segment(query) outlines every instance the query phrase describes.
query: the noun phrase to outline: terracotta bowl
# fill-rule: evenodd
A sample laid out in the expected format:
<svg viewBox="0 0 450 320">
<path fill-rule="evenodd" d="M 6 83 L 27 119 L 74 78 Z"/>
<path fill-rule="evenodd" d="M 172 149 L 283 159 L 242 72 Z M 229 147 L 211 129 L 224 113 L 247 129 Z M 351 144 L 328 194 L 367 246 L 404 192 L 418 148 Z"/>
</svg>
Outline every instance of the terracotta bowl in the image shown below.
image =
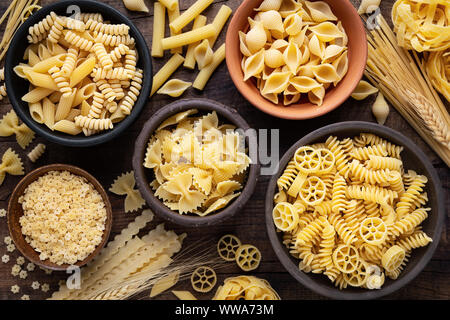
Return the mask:
<svg viewBox="0 0 450 320">
<path fill-rule="evenodd" d="M 55 2 L 45 6 L 41 9 L 32 15 L 20 26 L 11 42 L 10 46 L 5 59 L 5 79 L 8 96 L 12 106 L 19 117 L 31 129 L 39 135 L 50 141 L 63 145 L 74 147 L 84 147 L 102 144 L 115 138 L 122 134 L 138 117 L 147 102 L 152 84 L 152 64 L 148 47 L 142 34 L 129 18 L 116 9 L 100 1 L 84 0 L 64 0 Z M 72 136 L 61 132 L 53 131 L 43 124 L 36 123 L 30 115 L 28 104 L 21 100 L 22 96 L 28 92 L 29 82 L 17 76 L 13 69 L 17 65 L 23 61 L 23 54 L 29 44 L 26 39 L 28 34 L 29 27 L 42 20 L 52 11 L 60 15 L 67 15 L 78 7 L 84 13 L 101 13 L 105 20 L 109 20 L 112 23 L 124 23 L 130 27 L 130 35 L 136 40 L 136 48 L 139 58 L 136 66 L 143 70 L 144 77 L 140 94 L 130 114 L 122 121 L 115 124 L 113 129 L 109 130 L 93 135 L 87 137 L 81 134 L 76 136 Z"/>
<path fill-rule="evenodd" d="M 38 253 L 26 241 L 24 236 L 21 231 L 21 227 L 19 220 L 23 213 L 22 205 L 18 201 L 19 197 L 22 196 L 26 188 L 33 182 L 50 171 L 68 171 L 73 174 L 84 177 L 87 181 L 91 183 L 101 196 L 105 204 L 107 216 L 105 227 L 101 242 L 90 255 L 83 260 L 74 264 L 79 267 L 85 265 L 95 257 L 102 249 L 108 240 L 112 224 L 112 208 L 107 195 L 100 183 L 91 175 L 87 172 L 77 167 L 64 164 L 53 164 L 41 167 L 27 174 L 18 184 L 15 188 L 10 198 L 8 207 L 7 220 L 9 231 L 12 239 L 16 247 L 27 259 L 35 264 L 51 270 L 60 271 L 66 270 L 69 266 L 68 264 L 58 265 L 47 260 L 41 260 Z"/>
<path fill-rule="evenodd" d="M 278 172 L 271 179 L 267 189 L 265 206 L 266 226 L 271 244 L 280 261 L 290 274 L 303 285 L 317 293 L 335 299 L 375 299 L 390 294 L 406 285 L 420 273 L 430 260 L 438 245 L 440 239 L 446 213 L 444 203 L 444 196 L 438 175 L 428 158 L 411 140 L 395 130 L 376 124 L 358 121 L 350 121 L 329 125 L 312 132 L 301 139 L 290 148 L 281 159 Z M 273 198 L 277 188 L 276 182 L 297 149 L 302 146 L 325 141 L 330 135 L 336 135 L 339 139 L 356 136 L 363 132 L 373 133 L 393 143 L 405 147 L 401 154 L 405 169 L 411 169 L 429 178 L 425 188 L 429 199 L 427 206 L 431 208 L 428 217 L 421 225 L 423 229 L 434 241 L 427 246 L 413 250 L 409 261 L 397 280 L 392 280 L 387 277 L 385 282 L 380 290 L 372 290 L 351 287 L 341 290 L 335 287 L 327 277 L 322 274 L 305 273 L 298 268 L 299 260 L 291 256 L 286 248 L 282 243 L 282 232 L 277 232 L 272 218 Z"/>
<path fill-rule="evenodd" d="M 317 117 L 325 114 L 333 110 L 342 104 L 351 94 L 362 77 L 366 63 L 367 57 L 367 43 L 365 29 L 360 17 L 350 1 L 346 0 L 323 0 L 329 4 L 333 12 L 342 23 L 348 37 L 348 60 L 349 65 L 348 72 L 336 87 L 331 87 L 327 90 L 323 103 L 320 107 L 309 102 L 305 95 L 298 103 L 285 106 L 281 102 L 277 105 L 264 98 L 256 86 L 256 81 L 252 79 L 244 81 L 244 75 L 241 67 L 242 55 L 240 51 L 240 45 L 238 31 L 246 32 L 249 28 L 248 17 L 253 17 L 255 14 L 254 8 L 258 8 L 263 0 L 244 0 L 235 13 L 229 25 L 226 37 L 226 61 L 229 73 L 235 85 L 240 92 L 249 102 L 262 111 L 276 117 L 294 120 L 308 119 Z"/>
<path fill-rule="evenodd" d="M 219 118 L 219 122 L 234 124 L 236 127 L 245 131 L 250 128 L 246 121 L 240 116 L 236 110 L 212 100 L 206 99 L 183 99 L 172 103 L 157 111 L 145 124 L 135 144 L 135 149 L 133 157 L 133 167 L 137 185 L 142 195 L 152 210 L 163 219 L 182 225 L 192 227 L 208 226 L 218 224 L 231 217 L 242 209 L 249 199 L 255 188 L 258 179 L 260 168 L 258 163 L 251 164 L 248 170 L 247 179 L 240 195 L 236 198 L 223 209 L 212 213 L 203 217 L 187 214 L 182 215 L 177 212 L 171 210 L 161 201 L 155 196 L 149 184 L 154 179 L 153 170 L 144 167 L 143 165 L 148 142 L 154 132 L 164 120 L 175 114 L 191 109 L 195 109 L 199 110 L 199 114 L 207 114 L 215 110 Z M 248 146 L 249 140 L 246 136 L 246 143 Z"/>
</svg>

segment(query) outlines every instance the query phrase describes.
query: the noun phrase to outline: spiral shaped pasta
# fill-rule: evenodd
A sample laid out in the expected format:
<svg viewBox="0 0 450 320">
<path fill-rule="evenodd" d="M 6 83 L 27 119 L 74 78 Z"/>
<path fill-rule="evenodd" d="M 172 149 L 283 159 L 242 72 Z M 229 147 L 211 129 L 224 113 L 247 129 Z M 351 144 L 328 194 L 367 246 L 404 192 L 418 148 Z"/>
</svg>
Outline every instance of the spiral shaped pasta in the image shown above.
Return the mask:
<svg viewBox="0 0 450 320">
<path fill-rule="evenodd" d="M 366 217 L 365 213 L 365 209 L 362 201 L 351 200 L 353 201 L 348 201 L 342 216 L 347 225 L 351 231 L 355 234 L 357 234 L 360 224 Z"/>
<path fill-rule="evenodd" d="M 370 184 L 389 185 L 388 180 L 391 173 L 387 170 L 373 170 L 366 168 L 357 160 L 353 160 L 350 164 L 350 173 L 361 182 L 365 182 Z"/>
<path fill-rule="evenodd" d="M 322 267 L 326 269 L 330 269 L 334 268 L 334 264 L 332 259 L 332 255 L 335 244 L 335 230 L 333 226 L 326 220 L 322 233 L 322 239 L 320 243 L 320 248 L 318 254 L 319 259 L 320 257 L 320 263 Z"/>
<path fill-rule="evenodd" d="M 386 146 L 382 144 L 378 144 L 376 145 L 364 147 L 354 148 L 350 155 L 351 155 L 352 158 L 362 161 L 364 160 L 368 160 L 370 155 L 382 156 L 384 157 L 388 155 L 386 148 Z"/>
<path fill-rule="evenodd" d="M 80 32 L 84 32 L 86 29 L 85 23 L 84 22 L 80 20 L 68 17 L 66 18 L 65 19 L 65 24 L 68 29 L 73 30 Z"/>
<path fill-rule="evenodd" d="M 112 79 L 125 80 L 130 79 L 130 76 L 128 72 L 125 68 L 121 67 L 117 68 L 115 68 L 107 70 L 102 68 L 94 68 L 92 74 L 90 75 L 94 78 L 94 82 L 102 79 Z"/>
<path fill-rule="evenodd" d="M 338 234 L 345 244 L 350 245 L 356 241 L 357 240 L 356 236 L 350 229 L 347 225 L 343 218 L 338 214 L 331 214 L 333 215 L 329 216 L 329 221 L 333 226 Z"/>
<path fill-rule="evenodd" d="M 35 24 L 29 28 L 29 34 L 27 38 L 30 43 L 37 43 L 41 41 L 45 38 L 52 27 L 57 16 L 54 12 L 50 12 L 43 20 Z"/>
<path fill-rule="evenodd" d="M 346 195 L 350 198 L 358 199 L 375 202 L 379 204 L 392 203 L 398 196 L 397 192 L 388 189 L 370 185 L 361 186 L 359 185 L 352 185 L 347 187 L 346 191 Z"/>
<path fill-rule="evenodd" d="M 127 54 L 125 56 L 124 68 L 127 70 L 130 75 L 134 75 L 134 74 L 136 70 L 137 59 L 137 55 L 136 50 L 128 50 Z"/>
<path fill-rule="evenodd" d="M 327 148 L 334 154 L 336 167 L 338 171 L 341 175 L 345 176 L 349 169 L 347 165 L 348 159 L 347 159 L 344 151 L 337 137 L 331 136 L 325 142 Z"/>
<path fill-rule="evenodd" d="M 414 179 L 412 183 L 408 188 L 402 195 L 396 205 L 396 212 L 400 218 L 404 216 L 409 213 L 412 209 L 414 203 L 418 198 L 428 180 L 427 177 L 421 175 L 417 175 Z"/>
<path fill-rule="evenodd" d="M 32 151 L 28 153 L 28 157 L 33 163 L 37 161 L 43 154 L 45 151 L 46 147 L 44 144 L 40 143 L 32 150 Z"/>
<path fill-rule="evenodd" d="M 0 101 L 4 99 L 3 98 L 7 96 L 6 88 L 6 84 L 2 84 L 4 85 L 0 86 Z"/>
<path fill-rule="evenodd" d="M 327 216 L 332 213 L 332 201 L 330 200 L 326 200 L 314 206 L 314 213 L 315 211 L 318 215 L 322 215 Z M 345 188 L 344 190 L 344 195 L 345 193 Z"/>
<path fill-rule="evenodd" d="M 400 198 L 405 191 L 405 190 L 402 177 L 400 172 L 396 171 L 391 171 L 389 174 L 388 179 L 388 183 L 389 183 L 391 188 L 398 193 Z"/>
<path fill-rule="evenodd" d="M 389 229 L 389 234 L 393 235 L 397 237 L 403 234 L 414 231 L 414 229 L 424 221 L 428 216 L 427 210 L 431 210 L 428 208 L 419 208 L 414 211 L 403 218 L 399 220 L 393 225 Z"/>
<path fill-rule="evenodd" d="M 85 23 L 87 23 L 88 20 L 94 20 L 99 22 L 103 22 L 104 20 L 102 14 L 98 13 L 81 13 L 80 16 L 80 20 L 81 20 Z"/>
<path fill-rule="evenodd" d="M 369 155 L 369 159 L 366 163 L 367 167 L 371 169 L 384 169 L 395 170 L 401 172 L 402 166 L 402 161 L 396 158 L 379 156 L 371 155 Z"/>
<path fill-rule="evenodd" d="M 365 215 L 366 213 L 367 217 L 377 217 L 381 214 L 379 214 L 380 211 L 379 206 L 376 202 L 368 201 L 364 201 L 363 204 L 364 202 Z"/>
<path fill-rule="evenodd" d="M 81 50 L 90 51 L 94 45 L 94 42 L 82 37 L 74 32 L 69 30 L 65 35 L 65 40 L 74 46 Z"/>
<path fill-rule="evenodd" d="M 60 68 L 59 68 L 55 66 L 48 71 L 52 78 L 56 84 L 59 90 L 59 91 L 63 93 L 63 95 L 70 95 L 72 92 L 72 90 L 67 79 L 61 73 Z"/>
<path fill-rule="evenodd" d="M 96 119 L 85 116 L 79 116 L 75 117 L 75 123 L 77 126 L 91 130 L 102 130 L 113 129 L 113 125 L 111 119 L 107 118 L 108 119 Z"/>
<path fill-rule="evenodd" d="M 432 240 L 427 234 L 421 231 L 415 234 L 413 234 L 403 239 L 399 240 L 396 244 L 402 248 L 407 252 L 412 251 L 410 250 L 414 249 L 428 245 Z"/>
<path fill-rule="evenodd" d="M 315 255 L 312 251 L 312 247 L 313 247 L 312 243 L 308 243 L 300 245 L 296 245 L 296 251 L 298 254 L 299 259 L 301 259 L 303 263 L 303 265 L 309 267 L 310 273 L 311 269 L 311 264 L 314 259 Z"/>
<path fill-rule="evenodd" d="M 318 239 L 318 237 L 322 231 L 325 220 L 326 222 L 326 217 L 322 216 L 320 216 L 313 221 L 307 226 L 297 234 L 296 241 L 296 246 L 300 246 L 312 241 L 314 239 Z"/>
<path fill-rule="evenodd" d="M 128 46 L 124 44 L 119 44 L 119 46 L 118 46 L 112 50 L 109 54 L 111 59 L 114 63 L 119 61 L 122 57 L 126 55 L 129 50 L 130 50 Z"/>
<path fill-rule="evenodd" d="M 345 210 L 346 202 L 346 182 L 344 178 L 338 173 L 336 173 L 334 180 L 332 192 L 332 211 L 335 212 L 340 212 Z"/>
<path fill-rule="evenodd" d="M 288 164 L 286 168 L 283 173 L 277 181 L 277 184 L 280 190 L 284 189 L 288 190 L 298 173 L 298 169 L 296 167 L 295 161 L 291 160 Z"/>
<path fill-rule="evenodd" d="M 128 35 L 130 27 L 125 24 L 105 24 L 99 21 L 93 20 L 94 19 L 89 19 L 86 23 L 86 29 L 87 29 L 94 32 L 107 34 L 110 35 Z"/>
<path fill-rule="evenodd" d="M 65 24 L 63 20 L 59 17 L 57 16 L 54 21 L 49 33 L 48 38 L 49 41 L 56 44 L 62 35 Z"/>
<path fill-rule="evenodd" d="M 73 71 L 75 69 L 78 57 L 79 52 L 77 48 L 69 48 L 68 51 L 66 58 L 61 68 L 61 75 L 66 76 L 64 77 L 69 77 Z"/>
<path fill-rule="evenodd" d="M 99 32 L 95 38 L 95 42 L 99 42 L 104 44 L 106 46 L 116 47 L 120 45 L 120 44 L 124 44 L 128 46 L 133 45 L 135 41 L 130 35 L 117 36 L 113 35 L 106 34 Z"/>
<path fill-rule="evenodd" d="M 112 79 L 108 81 L 111 87 L 114 91 L 116 98 L 116 100 L 120 100 L 124 98 L 125 97 L 125 93 L 120 82 L 120 80 L 116 79 Z"/>
<path fill-rule="evenodd" d="M 110 56 L 107 52 L 103 44 L 99 43 L 96 43 L 92 48 L 93 51 L 97 57 L 99 61 L 102 66 L 103 70 L 107 71 L 113 68 L 113 62 Z"/>
<path fill-rule="evenodd" d="M 389 156 L 400 159 L 400 153 L 405 149 L 401 146 L 397 146 L 391 143 L 386 140 L 379 137 L 373 134 L 365 133 L 361 133 L 360 138 L 364 141 L 366 145 L 368 144 L 372 146 L 381 144 L 386 146 L 386 150 Z"/>
<path fill-rule="evenodd" d="M 115 100 L 116 99 L 116 95 L 114 90 L 110 87 L 112 86 L 105 80 L 103 79 L 96 82 L 97 87 L 101 92 L 103 95 L 105 100 L 109 102 L 111 102 Z"/>
<path fill-rule="evenodd" d="M 120 106 L 121 111 L 125 114 L 130 114 L 133 107 L 139 96 L 142 86 L 143 74 L 142 70 L 138 69 L 137 69 L 134 77 L 132 80 L 131 85 L 124 99 L 121 101 Z"/>
<path fill-rule="evenodd" d="M 96 91 L 93 96 L 93 100 L 88 116 L 92 118 L 100 118 L 101 113 L 103 109 L 103 106 L 105 102 L 105 98 L 104 98 L 103 94 Z"/>
</svg>

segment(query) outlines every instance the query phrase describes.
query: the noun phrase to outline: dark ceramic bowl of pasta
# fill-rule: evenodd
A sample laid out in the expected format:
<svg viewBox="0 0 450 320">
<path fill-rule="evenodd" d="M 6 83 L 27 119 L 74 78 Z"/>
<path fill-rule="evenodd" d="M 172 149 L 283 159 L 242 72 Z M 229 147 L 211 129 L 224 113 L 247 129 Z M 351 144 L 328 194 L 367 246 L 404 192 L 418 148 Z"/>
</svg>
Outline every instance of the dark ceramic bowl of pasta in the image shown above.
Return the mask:
<svg viewBox="0 0 450 320">
<path fill-rule="evenodd" d="M 5 61 L 5 79 L 8 97 L 15 111 L 23 122 L 35 132 L 52 142 L 73 147 L 83 147 L 96 145 L 104 143 L 118 136 L 132 124 L 137 118 L 145 105 L 149 95 L 152 83 L 152 64 L 146 41 L 136 26 L 124 15 L 116 9 L 99 1 L 76 0 L 74 1 L 60 1 L 47 5 L 32 15 L 20 26 L 11 42 Z M 29 44 L 27 40 L 30 27 L 44 19 L 52 11 L 61 16 L 69 16 L 76 13 L 78 9 L 82 13 L 100 13 L 106 21 L 115 24 L 126 24 L 129 28 L 129 35 L 135 39 L 135 48 L 138 56 L 137 67 L 143 70 L 143 79 L 140 93 L 130 114 L 123 120 L 114 124 L 114 128 L 94 135 L 86 136 L 82 134 L 73 136 L 62 132 L 53 131 L 43 124 L 34 121 L 30 114 L 28 104 L 21 99 L 28 91 L 30 83 L 16 74 L 13 69 L 20 63 L 24 62 L 24 54 Z"/>
<path fill-rule="evenodd" d="M 438 245 L 444 223 L 445 212 L 443 191 L 440 180 L 435 170 L 425 154 L 411 140 L 395 130 L 376 124 L 357 121 L 351 121 L 333 124 L 323 127 L 305 136 L 292 146 L 284 155 L 281 160 L 278 172 L 271 178 L 267 190 L 265 204 L 266 228 L 272 246 L 278 258 L 290 274 L 300 283 L 318 294 L 335 299 L 373 299 L 388 295 L 405 286 L 417 276 L 425 267 L 430 260 Z M 340 290 L 323 274 L 306 273 L 298 269 L 300 260 L 291 256 L 288 250 L 282 242 L 282 233 L 277 231 L 273 219 L 274 197 L 277 191 L 277 180 L 282 174 L 291 158 L 299 147 L 325 142 L 329 136 L 335 136 L 339 139 L 352 138 L 362 133 L 369 133 L 374 134 L 398 146 L 403 146 L 401 157 L 405 169 L 414 170 L 419 174 L 427 176 L 428 180 L 424 190 L 428 195 L 428 202 L 426 206 L 432 208 L 428 213 L 428 217 L 421 225 L 424 231 L 433 241 L 426 246 L 413 250 L 409 259 L 404 269 L 396 280 L 392 280 L 387 277 L 383 286 L 379 289 L 372 290 L 348 286 L 347 288 Z"/>
<path fill-rule="evenodd" d="M 219 120 L 219 124 L 228 124 L 233 125 L 236 129 L 247 132 L 250 128 L 246 121 L 240 116 L 236 110 L 215 101 L 207 99 L 182 99 L 167 105 L 156 112 L 146 123 L 136 141 L 133 159 L 133 167 L 137 185 L 142 196 L 153 211 L 162 218 L 180 225 L 191 227 L 196 227 L 209 226 L 219 224 L 225 220 L 240 212 L 251 196 L 255 188 L 259 175 L 260 167 L 257 161 L 252 161 L 244 172 L 243 178 L 241 182 L 240 194 L 234 198 L 223 208 L 203 216 L 201 216 L 190 213 L 181 214 L 168 208 L 155 194 L 149 184 L 156 179 L 153 170 L 147 168 L 143 165 L 145 160 L 147 149 L 150 139 L 165 120 L 174 115 L 193 109 L 199 111 L 192 117 L 199 117 L 207 115 L 215 111 Z M 245 148 L 249 147 L 249 138 L 247 134 L 245 136 Z M 256 142 L 252 142 L 252 148 L 256 147 Z"/>
<path fill-rule="evenodd" d="M 253 10 L 260 6 L 263 0 L 246 0 L 241 4 L 232 17 L 226 36 L 226 61 L 229 73 L 235 85 L 241 94 L 254 106 L 264 112 L 276 117 L 293 120 L 299 120 L 315 118 L 330 112 L 341 105 L 352 93 L 362 77 L 367 59 L 367 44 L 364 26 L 359 15 L 349 0 L 324 0 L 329 6 L 333 13 L 342 24 L 348 39 L 348 70 L 336 86 L 332 86 L 326 90 L 322 105 L 318 106 L 310 102 L 303 92 L 297 102 L 284 106 L 282 97 L 278 104 L 264 98 L 257 86 L 257 80 L 253 77 L 244 82 L 244 72 L 242 68 L 242 60 L 244 56 L 241 52 L 239 32 L 247 32 L 249 28 L 248 17 L 254 17 L 257 12 Z"/>
</svg>

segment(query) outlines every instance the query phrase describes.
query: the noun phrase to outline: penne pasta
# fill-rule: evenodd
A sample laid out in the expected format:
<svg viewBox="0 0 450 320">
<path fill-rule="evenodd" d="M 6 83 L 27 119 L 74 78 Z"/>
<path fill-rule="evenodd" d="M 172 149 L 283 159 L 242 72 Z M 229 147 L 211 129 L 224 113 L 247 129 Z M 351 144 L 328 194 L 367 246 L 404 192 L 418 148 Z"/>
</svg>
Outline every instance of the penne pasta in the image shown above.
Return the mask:
<svg viewBox="0 0 450 320">
<path fill-rule="evenodd" d="M 170 9 L 167 7 L 168 8 L 167 13 L 168 11 L 168 17 L 169 23 L 170 23 L 180 16 L 180 13 L 178 0 L 175 0 L 176 6 L 174 6 L 174 9 Z M 175 48 L 171 49 L 171 53 L 180 53 L 180 55 L 183 51 L 183 48 L 181 47 L 177 47 L 179 48 Z M 181 31 L 177 32 L 175 32 L 169 28 L 170 30 L 170 35 L 172 36 L 177 35 L 181 33 Z"/>
<path fill-rule="evenodd" d="M 72 87 L 76 86 L 79 83 L 92 72 L 95 66 L 96 61 L 95 57 L 91 57 L 87 59 L 82 63 L 82 64 L 75 68 L 70 77 L 69 85 Z"/>
<path fill-rule="evenodd" d="M 158 72 L 154 75 L 153 80 L 152 88 L 150 96 L 152 96 L 166 81 L 184 61 L 184 59 L 181 55 L 177 54 L 174 54 Z"/>
<path fill-rule="evenodd" d="M 94 92 L 96 91 L 96 87 L 95 83 L 91 83 L 84 85 L 84 86 L 77 90 L 73 103 L 73 105 L 74 107 L 79 105 L 84 101 L 88 99 L 93 96 Z"/>
<path fill-rule="evenodd" d="M 48 99 L 49 98 L 44 98 L 42 103 L 43 117 L 44 123 L 49 129 L 53 130 L 53 128 L 55 120 L 55 114 L 56 108 L 55 104 Z"/>
<path fill-rule="evenodd" d="M 175 9 L 178 5 L 178 0 L 159 0 L 160 3 L 169 10 L 175 10 Z"/>
<path fill-rule="evenodd" d="M 74 122 L 66 120 L 61 120 L 57 122 L 56 122 L 53 127 L 53 130 L 61 132 L 72 135 L 77 135 L 81 133 L 82 131 L 83 130 L 74 123 Z"/>
<path fill-rule="evenodd" d="M 51 76 L 47 74 L 43 74 L 36 72 L 33 71 L 29 69 L 23 70 L 23 71 L 27 78 L 30 83 L 32 84 L 36 87 L 40 87 L 50 89 L 54 91 L 58 91 L 59 89 L 57 85 L 54 81 Z"/>
<path fill-rule="evenodd" d="M 35 102 L 37 103 L 29 103 L 29 111 L 31 116 L 33 120 L 40 124 L 44 123 L 44 120 L 42 106 L 40 102 Z"/>
<path fill-rule="evenodd" d="M 162 39 L 161 41 L 163 50 L 175 48 L 186 45 L 205 39 L 209 38 L 215 35 L 216 30 L 213 24 L 209 24 L 200 28 L 184 33 L 174 36 Z"/>
<path fill-rule="evenodd" d="M 193 84 L 193 87 L 199 90 L 203 90 L 212 74 L 220 64 L 225 58 L 225 44 L 222 44 L 215 52 L 213 56 L 213 61 L 206 67 L 201 70 L 197 76 Z"/>
<path fill-rule="evenodd" d="M 208 38 L 209 43 L 211 48 L 213 48 L 216 41 L 232 12 L 231 8 L 225 5 L 222 5 L 214 19 L 212 23 L 216 29 L 216 34 L 212 37 Z"/>
<path fill-rule="evenodd" d="M 33 71 L 41 73 L 47 73 L 49 69 L 50 69 L 55 66 L 60 67 L 62 66 L 65 60 L 66 56 L 66 54 L 59 54 L 61 55 L 53 56 L 51 57 L 41 61 L 34 65 L 32 69 Z"/>
<path fill-rule="evenodd" d="M 152 42 L 151 55 L 154 57 L 163 57 L 164 52 L 162 45 L 162 39 L 164 38 L 165 22 L 165 8 L 160 2 L 154 2 L 154 10 L 153 31 Z"/>
<path fill-rule="evenodd" d="M 38 87 L 33 89 L 26 94 L 22 97 L 22 101 L 30 103 L 36 103 L 40 101 L 54 92 L 54 90 L 46 88 Z"/>
<path fill-rule="evenodd" d="M 213 1 L 214 0 L 197 0 L 196 2 L 185 11 L 176 19 L 169 24 L 170 29 L 175 32 L 179 32 L 184 27 L 192 21 L 206 9 Z"/>
<path fill-rule="evenodd" d="M 185 60 L 183 66 L 189 69 L 194 69 L 196 63 L 194 55 L 194 51 L 197 46 L 200 42 L 196 42 L 188 45 L 188 48 L 186 53 Z M 193 30 L 197 29 L 206 25 L 207 18 L 202 15 L 200 15 L 196 17 L 194 21 L 192 30 Z"/>
<path fill-rule="evenodd" d="M 55 116 L 55 121 L 57 121 L 62 120 L 66 118 L 70 112 L 72 108 L 73 103 L 76 93 L 77 89 L 73 89 L 73 91 L 68 95 L 62 95 L 57 106 Z"/>
</svg>

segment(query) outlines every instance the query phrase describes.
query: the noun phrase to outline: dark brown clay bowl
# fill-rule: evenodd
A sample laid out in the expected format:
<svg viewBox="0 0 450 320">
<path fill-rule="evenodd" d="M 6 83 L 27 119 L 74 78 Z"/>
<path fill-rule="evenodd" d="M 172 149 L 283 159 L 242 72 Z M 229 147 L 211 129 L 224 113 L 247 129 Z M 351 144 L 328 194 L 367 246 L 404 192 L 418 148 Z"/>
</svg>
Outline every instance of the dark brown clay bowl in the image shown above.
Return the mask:
<svg viewBox="0 0 450 320">
<path fill-rule="evenodd" d="M 107 216 L 105 227 L 101 242 L 89 256 L 82 261 L 78 261 L 75 265 L 79 267 L 86 265 L 90 261 L 100 252 L 108 240 L 112 224 L 112 208 L 107 194 L 100 183 L 91 175 L 87 172 L 77 167 L 64 164 L 54 164 L 41 167 L 27 174 L 17 185 L 13 191 L 9 201 L 7 217 L 7 221 L 10 234 L 13 241 L 18 250 L 29 260 L 35 264 L 51 270 L 60 271 L 67 270 L 68 264 L 57 265 L 47 260 L 40 260 L 39 255 L 26 241 L 24 236 L 21 231 L 21 227 L 19 220 L 23 213 L 22 205 L 18 201 L 19 197 L 23 194 L 26 188 L 40 177 L 51 171 L 68 171 L 73 174 L 84 177 L 100 194 L 105 204 Z"/>
<path fill-rule="evenodd" d="M 406 285 L 420 273 L 430 260 L 438 245 L 444 223 L 445 211 L 443 193 L 440 180 L 435 170 L 425 154 L 408 138 L 395 130 L 373 123 L 357 121 L 350 121 L 329 125 L 312 132 L 301 139 L 286 152 L 280 162 L 279 170 L 270 180 L 266 195 L 266 225 L 269 238 L 273 248 L 280 261 L 290 274 L 303 285 L 315 292 L 324 296 L 335 299 L 374 299 L 390 294 Z M 428 246 L 413 250 L 411 258 L 397 280 L 387 279 L 380 290 L 370 290 L 351 287 L 341 290 L 335 287 L 327 277 L 321 274 L 304 273 L 298 269 L 299 260 L 292 257 L 286 247 L 282 244 L 281 233 L 277 232 L 272 219 L 273 198 L 277 188 L 276 182 L 297 149 L 302 146 L 325 141 L 331 134 L 340 138 L 353 137 L 363 132 L 373 133 L 393 143 L 405 147 L 401 154 L 405 169 L 411 169 L 429 178 L 425 190 L 430 198 L 427 206 L 431 207 L 428 218 L 422 223 L 423 229 L 433 240 Z"/>
<path fill-rule="evenodd" d="M 253 10 L 259 6 L 263 0 L 244 0 L 234 14 L 227 31 L 226 38 L 226 61 L 229 73 L 235 85 L 242 95 L 254 106 L 264 112 L 276 117 L 294 120 L 298 120 L 314 118 L 325 114 L 333 110 L 339 106 L 349 97 L 356 87 L 362 76 L 366 65 L 367 55 L 367 43 L 365 31 L 363 23 L 355 8 L 349 0 L 324 0 L 331 8 L 334 13 L 342 24 L 349 38 L 348 45 L 348 60 L 349 65 L 348 72 L 335 88 L 327 90 L 323 103 L 320 107 L 311 103 L 305 98 L 294 104 L 285 107 L 282 103 L 277 105 L 266 99 L 261 95 L 254 79 L 244 81 L 244 75 L 241 67 L 242 55 L 240 51 L 240 45 L 238 32 L 247 30 L 249 26 L 248 17 L 252 17 L 257 13 Z"/>
<path fill-rule="evenodd" d="M 207 99 L 183 99 L 170 104 L 157 111 L 145 124 L 135 144 L 135 149 L 133 157 L 133 167 L 137 185 L 142 195 L 152 210 L 159 216 L 164 219 L 175 223 L 181 225 L 192 227 L 209 226 L 219 224 L 226 219 L 231 217 L 242 209 L 249 199 L 255 188 L 258 179 L 260 168 L 258 163 L 251 164 L 248 170 L 247 180 L 239 196 L 221 210 L 203 217 L 192 215 L 182 215 L 177 212 L 171 210 L 167 207 L 155 195 L 149 184 L 153 179 L 153 170 L 145 168 L 143 165 L 147 146 L 150 138 L 161 123 L 168 118 L 173 115 L 186 110 L 193 109 L 199 110 L 199 114 L 205 114 L 214 111 L 218 114 L 219 121 L 232 124 L 245 131 L 250 128 L 246 121 L 240 116 L 236 110 L 215 101 Z M 247 147 L 249 142 L 246 136 L 246 141 Z"/>
</svg>

